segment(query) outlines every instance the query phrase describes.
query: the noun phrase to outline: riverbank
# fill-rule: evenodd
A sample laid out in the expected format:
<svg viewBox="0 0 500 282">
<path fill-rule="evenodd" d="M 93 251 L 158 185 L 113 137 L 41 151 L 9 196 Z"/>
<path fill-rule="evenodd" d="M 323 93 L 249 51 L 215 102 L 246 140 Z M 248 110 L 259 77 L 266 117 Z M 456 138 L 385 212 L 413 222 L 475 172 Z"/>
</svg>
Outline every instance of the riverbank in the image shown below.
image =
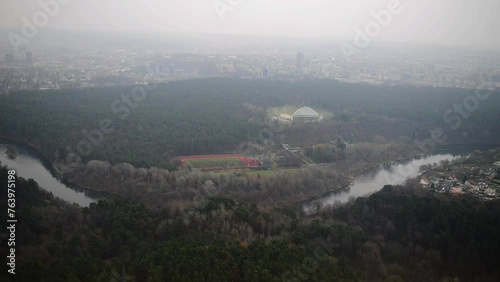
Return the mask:
<svg viewBox="0 0 500 282">
<path fill-rule="evenodd" d="M 388 167 L 395 166 L 424 158 L 429 155 L 420 152 L 412 151 L 408 153 L 408 157 L 403 157 L 400 155 L 393 159 L 387 159 L 377 163 L 367 163 L 357 170 L 355 172 L 349 171 L 349 164 L 324 164 L 318 166 L 328 166 L 328 169 L 335 170 L 345 177 L 347 181 L 345 181 L 329 190 L 316 195 L 308 196 L 298 201 L 291 201 L 286 205 L 302 205 L 325 197 L 333 193 L 344 190 L 348 190 L 359 176 L 382 169 L 388 165 Z M 479 148 L 482 149 L 496 147 L 498 145 L 482 144 L 477 144 L 473 145 L 468 145 L 469 147 L 468 151 L 472 151 Z M 91 190 L 99 192 L 105 192 L 113 195 L 126 196 L 121 193 L 93 188 L 76 183 L 76 184 Z M 451 151 L 455 145 L 445 145 L 439 147 L 435 152 L 436 155 L 449 148 Z M 60 171 L 72 172 L 75 168 L 66 167 L 63 163 Z M 80 165 L 79 168 L 85 167 L 84 165 Z M 465 145 L 457 145 L 461 147 Z"/>
<path fill-rule="evenodd" d="M 59 179 L 63 178 L 61 173 L 54 164 L 50 158 L 50 157 L 45 154 L 42 149 L 37 146 L 26 140 L 20 140 L 16 138 L 10 137 L 0 136 L 0 141 L 5 140 L 5 141 L 13 143 L 17 145 L 21 145 L 27 147 L 40 156 L 41 156 L 44 162 L 53 172 L 56 176 Z"/>
<path fill-rule="evenodd" d="M 114 192 L 103 190 L 96 189 L 91 187 L 71 182 L 63 177 L 61 181 L 64 184 L 72 189 L 85 191 L 88 192 L 100 194 L 103 196 L 108 197 L 114 196 L 116 197 L 125 198 L 129 200 L 135 200 L 120 194 Z M 97 198 L 101 198 L 103 197 L 99 197 Z"/>
<path fill-rule="evenodd" d="M 500 149 L 492 151 L 483 151 L 471 154 L 467 157 L 455 162 L 450 163 L 445 166 L 430 167 L 420 176 L 420 183 L 424 189 L 438 193 L 446 193 L 454 195 L 467 194 L 475 196 L 485 201 L 500 199 Z"/>
<path fill-rule="evenodd" d="M 0 161 L 2 166 L 16 171 L 16 176 L 27 180 L 32 179 L 37 183 L 39 188 L 51 193 L 56 198 L 58 198 L 72 204 L 74 203 L 82 207 L 88 207 L 91 203 L 96 201 L 101 195 L 95 192 L 68 186 L 64 183 L 63 178 L 57 176 L 52 168 L 50 170 L 50 164 L 45 160 L 41 154 L 38 154 L 25 145 L 10 143 L 12 147 L 15 146 L 19 149 L 19 153 L 17 159 L 11 159 L 4 154 L 0 154 Z M 6 147 L 5 142 L 2 142 L 1 148 L 4 149 Z"/>
<path fill-rule="evenodd" d="M 347 176 L 351 178 L 351 181 L 349 183 L 332 189 L 328 191 L 315 196 L 304 199 L 295 203 L 296 206 L 302 206 L 308 203 L 311 203 L 325 197 L 340 191 L 349 189 L 352 185 L 356 178 L 360 176 L 379 169 L 387 165 L 391 165 L 389 167 L 396 165 L 399 165 L 424 158 L 431 155 L 445 154 L 451 152 L 455 153 L 458 151 L 468 151 L 469 153 L 475 150 L 479 150 L 481 151 L 494 149 L 500 147 L 500 144 L 491 144 L 483 143 L 481 144 L 446 144 L 438 146 L 433 152 L 433 154 L 420 153 L 407 158 L 401 158 L 394 160 L 390 160 L 380 163 L 372 165 L 367 165 L 367 167 L 360 170 L 358 172 L 352 173 Z"/>
<path fill-rule="evenodd" d="M 370 172 L 380 169 L 380 167 L 386 164 L 390 164 L 394 162 L 404 162 L 410 160 L 414 158 L 410 158 L 406 159 L 400 159 L 388 162 L 381 163 L 376 165 L 369 165 L 369 167 L 362 170 L 358 172 L 351 174 L 348 176 L 351 180 L 346 184 L 332 189 L 318 195 L 304 199 L 298 202 L 294 203 L 295 206 L 302 206 L 306 204 L 306 203 L 310 203 L 314 202 L 314 201 L 325 197 L 336 192 L 349 189 L 357 177 Z"/>
<path fill-rule="evenodd" d="M 419 168 L 425 165 L 429 165 L 438 164 L 446 160 L 451 161 L 471 153 L 476 148 L 472 148 L 469 153 L 455 154 L 437 154 L 415 159 L 409 162 L 405 162 L 385 168 L 383 167 L 373 174 L 369 172 L 361 176 L 357 176 L 351 184 L 349 189 L 338 193 L 333 192 L 324 194 L 309 201 L 301 202 L 302 211 L 308 214 L 314 214 L 318 207 L 329 206 L 336 203 L 346 203 L 351 198 L 365 197 L 379 191 L 386 185 L 398 185 L 402 184 L 408 179 L 413 179 L 422 174 Z"/>
<path fill-rule="evenodd" d="M 28 148 L 37 155 L 63 184 L 67 185 L 70 189 L 107 196 L 118 196 L 133 200 L 138 194 L 137 189 L 145 189 L 139 198 L 143 197 L 147 198 L 148 193 L 144 194 L 146 190 L 162 187 L 163 183 L 152 184 L 150 178 L 152 174 L 163 173 L 172 173 L 165 170 L 133 168 L 132 177 L 135 172 L 140 173 L 134 177 L 128 178 L 129 182 L 121 180 L 117 178 L 112 187 L 102 182 L 103 178 L 107 178 L 106 174 L 96 174 L 91 171 L 87 171 L 88 167 L 83 164 L 68 166 L 62 162 L 51 162 L 47 156 L 42 153 L 38 147 L 31 143 L 9 138 L 3 138 L 2 139 Z M 352 160 L 346 162 L 334 164 L 320 164 L 315 166 L 322 166 L 324 171 L 334 171 L 338 174 L 337 183 L 332 182 L 329 190 L 327 186 L 320 189 L 304 189 L 296 191 L 303 194 L 302 199 L 293 199 L 293 194 L 289 197 L 284 197 L 282 203 L 293 206 L 298 205 L 304 205 L 329 196 L 330 195 L 343 190 L 348 191 L 356 179 L 362 175 L 384 168 L 407 162 L 424 157 L 426 155 L 413 150 L 408 152 L 408 157 L 402 157 L 403 153 L 390 155 L 386 155 L 387 159 L 379 158 L 379 163 L 359 162 L 357 163 Z M 168 190 L 163 190 L 165 194 L 165 201 L 176 198 L 188 201 L 192 196 L 188 197 L 189 193 L 199 193 L 202 182 L 186 190 L 178 190 L 174 187 L 178 184 L 174 183 L 163 187 L 169 187 Z M 495 145 L 476 144 L 476 146 L 467 145 L 469 150 L 471 152 L 479 147 L 484 149 L 485 146 L 489 148 L 497 146 Z M 467 146 L 460 143 L 460 145 L 448 145 L 439 147 L 436 152 L 455 146 Z M 131 172 L 126 170 L 130 167 L 121 165 L 117 168 L 123 170 L 124 175 L 128 175 Z M 220 182 L 220 177 L 212 181 L 214 183 Z M 168 181 L 171 177 L 167 175 L 164 181 Z M 127 193 L 123 188 L 124 182 L 126 185 Z M 182 173 L 178 175 L 182 181 Z M 307 192 L 312 192 L 310 197 Z M 313 192 L 319 192 L 317 195 Z"/>
<path fill-rule="evenodd" d="M 94 188 L 78 184 L 79 183 L 74 183 L 65 178 L 62 173 L 57 166 L 58 163 L 51 161 L 47 155 L 43 153 L 41 149 L 35 145 L 27 141 L 24 141 L 10 137 L 0 136 L 0 141 L 5 140 L 5 141 L 26 147 L 27 147 L 39 156 L 44 165 L 48 167 L 49 171 L 62 183 L 71 188 L 78 191 L 79 190 L 98 193 L 105 193 L 111 195 L 120 196 L 114 193 L 103 190 L 99 190 Z"/>
</svg>

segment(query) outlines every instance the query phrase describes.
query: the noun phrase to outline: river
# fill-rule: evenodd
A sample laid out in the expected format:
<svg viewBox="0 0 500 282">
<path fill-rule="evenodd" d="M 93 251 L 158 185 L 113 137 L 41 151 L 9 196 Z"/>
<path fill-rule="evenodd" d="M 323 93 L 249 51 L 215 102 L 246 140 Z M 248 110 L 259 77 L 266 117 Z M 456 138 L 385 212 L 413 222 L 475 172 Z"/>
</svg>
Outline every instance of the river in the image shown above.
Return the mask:
<svg viewBox="0 0 500 282">
<path fill-rule="evenodd" d="M 369 195 L 382 189 L 384 185 L 394 185 L 403 183 L 406 179 L 416 177 L 420 174 L 419 170 L 419 166 L 437 163 L 444 160 L 451 160 L 468 154 L 475 150 L 485 150 L 494 148 L 497 146 L 483 145 L 468 145 L 464 146 L 448 146 L 443 148 L 439 151 L 432 155 L 413 160 L 403 163 L 394 164 L 389 167 L 383 166 L 377 169 L 369 171 L 360 175 L 355 178 L 349 187 L 326 194 L 315 200 L 306 202 L 303 206 L 304 212 L 309 213 L 318 202 L 322 206 L 327 206 L 336 203 L 344 203 L 353 198 Z M 98 195 L 90 195 L 91 193 L 72 188 L 62 183 L 53 169 L 49 161 L 44 158 L 38 151 L 22 143 L 14 142 L 0 138 L 0 164 L 16 170 L 17 174 L 22 177 L 27 179 L 32 178 L 44 189 L 52 193 L 53 195 L 70 203 L 75 203 L 85 208 L 97 200 Z M 18 154 L 17 158 L 13 160 L 9 159 L 5 153 L 7 144 L 13 145 L 17 148 Z"/>
<path fill-rule="evenodd" d="M 90 196 L 88 192 L 83 191 L 79 191 L 68 186 L 62 183 L 48 161 L 35 150 L 28 146 L 21 143 L 11 141 L 0 138 L 0 162 L 2 166 L 6 166 L 10 169 L 16 170 L 17 175 L 27 179 L 32 178 L 38 183 L 40 187 L 53 194 L 54 196 L 71 203 L 75 203 L 83 207 L 88 207 L 91 203 L 96 202 L 97 196 Z M 16 147 L 18 152 L 17 158 L 13 160 L 8 158 L 5 153 L 7 144 L 11 145 Z"/>
<path fill-rule="evenodd" d="M 381 166 L 377 169 L 366 172 L 356 177 L 348 187 L 328 193 L 316 199 L 303 204 L 303 211 L 308 214 L 313 213 L 318 204 L 322 207 L 329 206 L 338 203 L 340 204 L 345 203 L 350 199 L 369 195 L 382 189 L 386 185 L 393 185 L 402 184 L 407 179 L 417 177 L 422 173 L 419 170 L 420 166 L 438 163 L 445 160 L 452 160 L 469 154 L 475 150 L 488 150 L 498 147 L 487 145 L 462 145 L 458 146 L 447 146 L 442 148 L 431 155 L 416 159 L 407 162 L 394 164 L 387 166 Z"/>
</svg>

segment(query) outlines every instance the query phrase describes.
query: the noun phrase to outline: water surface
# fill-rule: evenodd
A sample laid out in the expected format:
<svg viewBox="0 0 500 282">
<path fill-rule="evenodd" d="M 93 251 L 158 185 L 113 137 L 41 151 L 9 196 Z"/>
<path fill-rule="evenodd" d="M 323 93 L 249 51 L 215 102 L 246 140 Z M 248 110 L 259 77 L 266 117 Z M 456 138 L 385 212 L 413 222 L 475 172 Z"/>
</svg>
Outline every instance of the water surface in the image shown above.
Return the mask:
<svg viewBox="0 0 500 282">
<path fill-rule="evenodd" d="M 22 144 L 0 139 L 0 162 L 2 166 L 6 166 L 10 169 L 16 170 L 16 175 L 27 179 L 31 178 L 37 182 L 40 187 L 53 194 L 53 195 L 70 203 L 75 203 L 83 207 L 89 206 L 93 202 L 97 200 L 83 191 L 78 191 L 67 186 L 60 181 L 48 162 L 37 152 L 28 146 Z M 16 147 L 18 152 L 17 158 L 13 160 L 8 158 L 5 153 L 7 144 Z"/>
</svg>

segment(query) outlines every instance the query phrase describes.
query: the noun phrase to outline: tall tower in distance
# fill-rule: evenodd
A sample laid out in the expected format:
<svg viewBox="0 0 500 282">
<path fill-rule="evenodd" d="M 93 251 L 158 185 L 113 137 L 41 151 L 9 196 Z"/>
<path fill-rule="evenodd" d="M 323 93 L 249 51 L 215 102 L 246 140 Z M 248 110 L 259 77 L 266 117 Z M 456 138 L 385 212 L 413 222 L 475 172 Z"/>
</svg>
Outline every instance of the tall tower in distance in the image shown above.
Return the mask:
<svg viewBox="0 0 500 282">
<path fill-rule="evenodd" d="M 299 52 L 297 55 L 297 60 L 296 64 L 297 70 L 302 70 L 304 68 L 305 58 L 304 54 L 303 52 Z"/>
<path fill-rule="evenodd" d="M 262 71 L 262 77 L 265 78 L 269 78 L 271 74 L 270 73 L 270 69 L 266 67 L 267 68 L 263 68 Z"/>
<path fill-rule="evenodd" d="M 31 64 L 32 62 L 33 64 L 33 53 L 31 52 L 26 52 L 26 59 L 27 63 Z"/>
</svg>

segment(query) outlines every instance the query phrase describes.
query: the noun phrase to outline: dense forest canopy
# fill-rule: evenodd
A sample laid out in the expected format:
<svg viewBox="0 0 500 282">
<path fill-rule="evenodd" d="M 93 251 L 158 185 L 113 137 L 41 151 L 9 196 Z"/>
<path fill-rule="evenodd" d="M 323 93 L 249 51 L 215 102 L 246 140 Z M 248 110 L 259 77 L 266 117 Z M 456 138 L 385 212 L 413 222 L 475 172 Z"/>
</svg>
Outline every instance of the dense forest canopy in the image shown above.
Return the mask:
<svg viewBox="0 0 500 282">
<path fill-rule="evenodd" d="M 304 218 L 290 207 L 261 210 L 254 205 L 223 198 L 208 198 L 201 205 L 185 210 L 172 208 L 152 209 L 136 202 L 115 197 L 100 201 L 84 209 L 64 203 L 38 187 L 35 181 L 18 178 L 16 193 L 19 221 L 16 232 L 16 281 L 32 281 L 35 276 L 41 281 L 144 281 L 441 281 L 498 281 L 500 277 L 499 261 L 500 206 L 498 201 L 486 203 L 472 197 L 428 194 L 411 186 L 387 186 L 382 191 L 367 198 L 360 198 L 341 207 L 326 209 L 320 215 Z M 7 183 L 7 169 L 0 167 L 0 183 Z M 4 263 L 0 278 L 9 281 Z M 6 202 L 7 193 L 1 193 L 0 202 Z M 6 218 L 7 209 L 1 209 L 0 218 Z M 6 246 L 2 240 L 0 252 L 7 253 Z"/>
<path fill-rule="evenodd" d="M 148 86 L 148 90 L 138 91 L 131 87 L 76 90 L 25 91 L 12 93 L 8 96 L 0 96 L 0 135 L 28 141 L 40 148 L 53 160 L 64 159 L 71 150 L 78 152 L 84 161 L 95 159 L 107 160 L 113 163 L 128 162 L 141 167 L 168 166 L 170 158 L 181 155 L 219 153 L 232 152 L 242 141 L 259 141 L 259 131 L 265 123 L 265 112 L 267 108 L 289 105 L 318 107 L 334 113 L 336 117 L 327 121 L 308 136 L 319 136 L 313 140 L 307 140 L 300 136 L 304 128 L 286 129 L 283 133 L 289 143 L 329 141 L 337 135 L 354 135 L 353 140 L 372 141 L 377 134 L 391 141 L 400 136 L 426 138 L 434 128 L 444 128 L 448 133 L 448 142 L 485 142 L 498 143 L 500 132 L 498 121 L 500 117 L 500 96 L 498 92 L 485 94 L 477 98 L 477 93 L 471 90 L 424 87 L 380 86 L 341 83 L 333 80 L 315 80 L 295 82 L 216 78 L 173 82 L 154 86 Z M 86 141 L 86 146 L 79 146 L 82 141 Z M 460 107 L 462 113 L 454 107 Z"/>
<path fill-rule="evenodd" d="M 16 183 L 16 212 L 20 214 L 16 242 L 18 280 L 26 281 L 33 277 L 53 281 L 441 281 L 500 281 L 500 270 L 495 263 L 500 253 L 499 236 L 500 205 L 498 201 L 485 202 L 468 195 L 455 196 L 426 192 L 415 179 L 402 186 L 387 186 L 378 193 L 351 201 L 340 207 L 318 208 L 319 214 L 307 215 L 293 203 L 347 184 L 352 175 L 375 164 L 391 161 L 414 151 L 414 140 L 428 137 L 430 129 L 443 128 L 449 136 L 448 143 L 498 142 L 500 138 L 500 96 L 497 91 L 486 98 L 471 90 L 380 86 L 342 83 L 330 80 L 308 80 L 296 82 L 231 79 L 203 79 L 148 86 L 140 97 L 135 87 L 48 91 L 23 91 L 0 97 L 0 135 L 26 141 L 36 146 L 53 161 L 64 161 L 71 150 L 77 150 L 82 140 L 90 144 L 88 154 L 81 154 L 83 164 L 63 171 L 63 176 L 71 182 L 108 191 L 112 196 L 84 208 L 68 205 L 43 190 L 32 180 L 18 179 Z M 285 105 L 308 106 L 332 112 L 335 116 L 313 125 L 292 124 L 273 135 L 276 148 L 283 141 L 303 146 L 305 154 L 316 160 L 335 163 L 253 174 L 240 171 L 204 172 L 194 169 L 168 171 L 173 156 L 232 152 L 244 142 L 266 145 L 260 137 L 263 128 L 273 128 L 266 116 L 266 109 Z M 0 167 L 0 183 L 7 183 L 7 169 Z M 7 193 L 1 193 L 0 200 L 6 202 Z M 0 217 L 6 218 L 6 210 L 0 210 Z M 0 251 L 5 252 L 6 244 L 1 244 Z"/>
</svg>

